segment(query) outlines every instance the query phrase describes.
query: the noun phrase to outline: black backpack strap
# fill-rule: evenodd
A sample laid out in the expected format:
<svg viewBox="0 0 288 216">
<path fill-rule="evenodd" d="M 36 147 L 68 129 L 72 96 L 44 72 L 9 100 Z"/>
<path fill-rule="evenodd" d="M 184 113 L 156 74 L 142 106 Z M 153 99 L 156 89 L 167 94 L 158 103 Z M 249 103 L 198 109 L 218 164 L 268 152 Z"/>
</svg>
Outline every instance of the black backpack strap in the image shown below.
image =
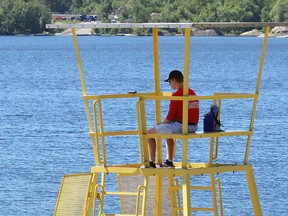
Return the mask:
<svg viewBox="0 0 288 216">
<path fill-rule="evenodd" d="M 210 107 L 210 110 L 213 118 L 217 124 L 223 127 L 224 127 L 217 118 L 219 111 L 218 106 L 217 108 L 218 110 L 216 116 L 215 115 L 213 111 L 212 107 Z"/>
</svg>

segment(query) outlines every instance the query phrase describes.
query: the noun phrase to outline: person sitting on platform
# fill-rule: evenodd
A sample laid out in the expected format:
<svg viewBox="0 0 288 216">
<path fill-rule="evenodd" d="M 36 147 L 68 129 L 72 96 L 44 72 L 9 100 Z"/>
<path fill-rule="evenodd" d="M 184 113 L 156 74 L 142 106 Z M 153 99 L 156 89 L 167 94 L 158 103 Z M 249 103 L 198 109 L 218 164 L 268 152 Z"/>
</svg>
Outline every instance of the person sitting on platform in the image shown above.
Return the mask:
<svg viewBox="0 0 288 216">
<path fill-rule="evenodd" d="M 167 116 L 163 122 L 161 122 L 155 127 L 148 130 L 148 134 L 161 134 L 178 133 L 182 133 L 182 119 L 183 105 L 183 101 L 172 100 L 170 101 L 169 110 Z M 188 132 L 193 133 L 197 130 L 198 126 L 197 126 L 199 118 L 199 100 L 190 100 L 188 106 Z M 168 79 L 164 81 L 169 83 L 172 89 L 177 91 L 171 96 L 183 96 L 183 74 L 178 70 L 174 70 L 170 72 Z M 173 155 L 174 139 L 166 139 L 166 149 L 167 153 L 166 157 L 166 161 L 161 164 L 160 167 L 174 168 L 172 160 Z M 150 168 L 156 168 L 155 162 L 156 146 L 156 142 L 155 138 L 148 138 L 149 152 Z M 193 90 L 189 88 L 188 95 L 197 95 Z"/>
</svg>

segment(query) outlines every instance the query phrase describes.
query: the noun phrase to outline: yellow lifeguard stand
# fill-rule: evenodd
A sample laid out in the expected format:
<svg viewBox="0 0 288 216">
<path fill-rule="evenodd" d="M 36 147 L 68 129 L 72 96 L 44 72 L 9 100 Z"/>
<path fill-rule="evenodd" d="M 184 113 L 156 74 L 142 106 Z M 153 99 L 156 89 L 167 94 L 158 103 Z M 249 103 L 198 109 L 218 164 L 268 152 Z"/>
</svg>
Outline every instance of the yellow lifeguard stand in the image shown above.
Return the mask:
<svg viewBox="0 0 288 216">
<path fill-rule="evenodd" d="M 91 168 L 91 172 L 87 173 L 66 175 L 63 178 L 56 205 L 54 215 L 73 215 L 77 216 L 100 215 L 182 215 L 188 216 L 197 211 L 210 212 L 214 215 L 224 215 L 223 211 L 221 187 L 220 180 L 214 178 L 216 174 L 239 171 L 245 172 L 255 215 L 262 215 L 260 204 L 255 183 L 252 164 L 248 164 L 248 158 L 259 91 L 268 37 L 269 27 L 284 24 L 282 23 L 96 23 L 94 24 L 48 24 L 46 28 L 71 28 L 75 47 L 83 94 L 95 161 L 96 165 Z M 150 93 L 143 93 L 104 95 L 87 95 L 76 32 L 77 28 L 153 28 L 153 39 L 155 92 Z M 206 96 L 188 96 L 190 57 L 190 32 L 193 27 L 203 28 L 252 27 L 265 27 L 265 34 L 255 91 L 254 93 L 218 93 Z M 250 121 L 249 127 L 245 130 L 229 130 L 221 132 L 205 132 L 188 133 L 188 100 L 210 100 L 221 108 L 222 100 L 241 99 L 248 99 L 252 101 Z M 159 65 L 158 32 L 162 28 L 184 28 L 184 95 L 180 97 L 173 97 L 169 94 L 160 91 L 160 72 Z M 160 100 L 183 100 L 183 129 L 182 134 L 147 134 L 145 104 L 146 100 L 154 100 L 156 108 L 156 122 L 161 122 Z M 139 99 L 134 107 L 137 113 L 138 128 L 130 131 L 105 131 L 103 123 L 102 102 L 109 99 L 128 99 L 133 98 Z M 122 164 L 106 165 L 106 155 L 105 138 L 109 136 L 131 136 L 139 136 L 140 162 L 137 164 Z M 171 138 L 182 141 L 182 161 L 174 163 L 176 169 L 167 169 L 161 168 L 153 169 L 149 167 L 147 138 L 157 138 L 157 143 L 162 143 L 162 139 Z M 247 138 L 244 157 L 242 164 L 215 164 L 218 155 L 219 137 L 242 136 Z M 190 163 L 187 158 L 188 150 L 188 139 L 208 138 L 210 142 L 210 149 L 208 162 L 198 163 Z M 191 195 L 194 190 L 210 191 L 212 203 L 204 207 L 194 207 L 191 202 Z M 122 212 L 117 214 L 105 213 L 105 200 L 109 196 L 117 196 Z M 191 176 L 197 176 L 206 175 L 210 180 L 210 185 L 192 185 L 190 181 Z M 110 191 L 107 183 L 107 174 L 116 174 L 118 190 Z M 158 144 L 157 148 L 158 156 L 158 165 L 162 160 L 162 145 Z"/>
</svg>

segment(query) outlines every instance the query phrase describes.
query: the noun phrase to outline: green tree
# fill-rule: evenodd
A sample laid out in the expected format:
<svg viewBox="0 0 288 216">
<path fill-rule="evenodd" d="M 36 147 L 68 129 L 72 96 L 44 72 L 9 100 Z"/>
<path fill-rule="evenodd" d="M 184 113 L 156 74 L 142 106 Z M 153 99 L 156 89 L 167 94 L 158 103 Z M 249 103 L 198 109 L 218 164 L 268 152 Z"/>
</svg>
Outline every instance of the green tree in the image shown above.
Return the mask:
<svg viewBox="0 0 288 216">
<path fill-rule="evenodd" d="M 109 16 L 109 15 L 113 10 L 112 6 L 112 2 L 110 0 L 106 0 L 104 1 L 100 4 L 97 5 L 96 12 L 97 16 L 101 17 L 100 18 L 100 19 L 104 19 L 108 20 Z"/>
<path fill-rule="evenodd" d="M 78 0 L 42 0 L 42 5 L 44 5 L 48 7 L 52 12 L 55 12 L 64 13 L 69 11 L 71 7 L 72 3 L 73 2 Z M 81 2 L 77 4 L 80 8 L 82 5 L 82 0 L 80 0 Z"/>
<path fill-rule="evenodd" d="M 39 33 L 45 31 L 45 24 L 50 23 L 51 21 L 51 11 L 43 6 L 36 0 L 27 1 L 19 0 L 11 1 L 7 0 L 3 0 L 0 5 L 0 13 L 1 21 L 0 30 L 0 34 L 24 34 Z"/>
<path fill-rule="evenodd" d="M 275 4 L 277 0 L 264 0 L 259 2 L 259 6 L 261 9 L 260 15 L 261 17 L 261 21 L 264 22 L 268 22 L 272 21 L 272 19 L 270 15 L 270 12 Z"/>
<path fill-rule="evenodd" d="M 136 0 L 131 2 L 131 9 L 133 20 L 133 22 L 148 22 L 150 17 L 150 16 L 149 12 L 148 7 L 144 6 L 147 5 L 146 1 L 144 0 Z"/>
<path fill-rule="evenodd" d="M 219 20 L 221 21 L 232 22 L 230 21 L 237 22 L 256 22 L 261 21 L 261 17 L 260 16 L 261 10 L 258 5 L 260 0 L 241 0 L 243 1 L 235 0 L 224 0 L 224 3 L 222 7 L 218 9 Z"/>
<path fill-rule="evenodd" d="M 104 0 L 13 0 L 0 0 L 0 34 L 18 34 L 22 33 L 27 34 L 40 32 L 44 30 L 45 24 L 51 22 L 51 11 L 63 13 L 67 12 L 72 13 L 83 13 L 87 14 L 91 13 L 97 15 L 100 20 L 104 22 L 109 22 L 110 14 L 117 14 L 120 22 L 207 22 L 224 21 L 228 22 L 232 21 L 239 22 L 277 21 L 287 21 L 288 11 L 288 0 L 195 0 Z M 151 17 L 151 13 L 157 13 L 156 15 Z M 122 28 L 122 32 L 127 31 Z M 176 31 L 170 29 L 168 31 Z M 121 30 L 114 31 L 113 32 L 118 32 Z"/>
<path fill-rule="evenodd" d="M 288 20 L 288 0 L 277 0 L 276 4 L 273 7 L 270 14 L 271 14 L 272 20 L 276 22 L 287 22 Z"/>
</svg>

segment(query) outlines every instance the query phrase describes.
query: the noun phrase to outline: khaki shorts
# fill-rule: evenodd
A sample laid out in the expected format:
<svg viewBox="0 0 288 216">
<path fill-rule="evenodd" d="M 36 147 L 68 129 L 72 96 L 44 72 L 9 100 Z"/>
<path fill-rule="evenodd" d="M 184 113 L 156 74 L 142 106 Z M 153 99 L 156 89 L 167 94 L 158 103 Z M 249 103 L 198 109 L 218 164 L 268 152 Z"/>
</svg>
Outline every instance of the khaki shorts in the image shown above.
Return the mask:
<svg viewBox="0 0 288 216">
<path fill-rule="evenodd" d="M 175 121 L 176 122 L 172 122 L 164 124 L 160 124 L 155 127 L 157 133 L 161 134 L 178 133 L 182 133 L 182 123 Z M 198 126 L 196 125 L 188 125 L 188 133 L 195 133 L 195 132 L 198 128 Z"/>
</svg>

